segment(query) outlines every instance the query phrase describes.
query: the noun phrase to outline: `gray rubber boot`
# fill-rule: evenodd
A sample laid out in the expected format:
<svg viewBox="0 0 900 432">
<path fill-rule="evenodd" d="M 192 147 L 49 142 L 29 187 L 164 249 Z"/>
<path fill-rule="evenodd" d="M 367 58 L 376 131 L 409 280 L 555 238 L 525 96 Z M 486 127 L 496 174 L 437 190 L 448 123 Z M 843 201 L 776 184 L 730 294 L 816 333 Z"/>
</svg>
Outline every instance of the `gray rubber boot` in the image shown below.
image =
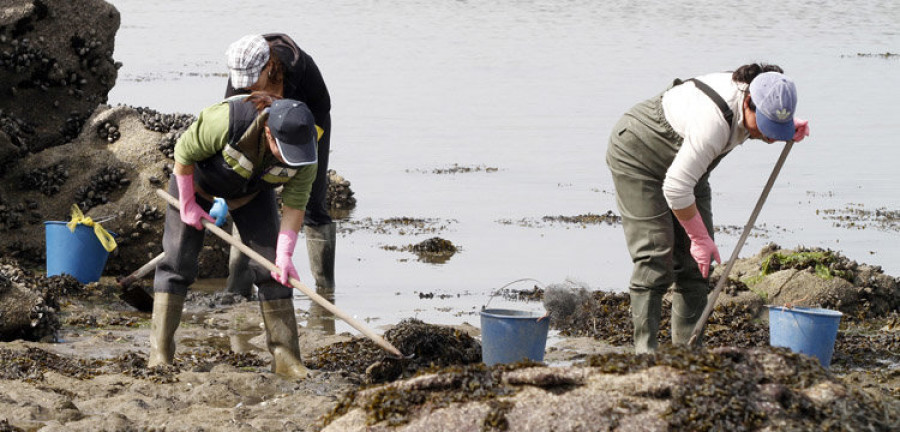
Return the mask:
<svg viewBox="0 0 900 432">
<path fill-rule="evenodd" d="M 317 293 L 333 303 L 335 284 L 334 277 L 336 234 L 336 223 L 331 223 L 327 225 L 315 226 L 305 226 L 304 231 L 306 238 L 311 272 L 315 280 Z M 334 315 L 313 301 L 310 307 L 308 323 L 308 328 L 318 330 L 328 335 L 333 335 L 335 331 L 335 324 Z"/>
<path fill-rule="evenodd" d="M 176 348 L 174 338 L 174 334 L 179 325 L 181 320 L 185 296 L 156 292 L 154 296 L 154 300 L 151 327 L 150 344 L 151 348 L 147 366 L 152 367 L 164 365 L 172 365 Z"/>
<path fill-rule="evenodd" d="M 685 345 L 687 344 L 696 325 L 707 305 L 707 289 L 702 291 L 680 292 L 677 291 L 673 293 L 672 302 L 672 315 L 671 319 L 672 335 L 673 344 L 678 345 Z M 702 344 L 702 332 L 698 337 L 697 345 Z"/>
<path fill-rule="evenodd" d="M 318 226 L 305 226 L 304 231 L 306 239 L 311 272 L 316 282 L 316 292 L 327 298 L 326 294 L 333 295 L 335 284 L 334 277 L 336 234 L 336 226 L 334 222 L 329 224 Z"/>
<path fill-rule="evenodd" d="M 292 299 L 282 299 L 260 302 L 261 311 L 266 330 L 266 341 L 267 347 L 272 355 L 272 371 L 278 375 L 293 379 L 306 379 L 309 375 L 309 370 L 302 364 L 300 352 L 296 317 Z"/>
<path fill-rule="evenodd" d="M 630 290 L 631 307 L 634 330 L 634 342 L 636 354 L 656 352 L 658 345 L 658 333 L 661 315 L 663 293 L 647 290 L 638 291 L 636 290 Z"/>
<path fill-rule="evenodd" d="M 244 254 L 236 247 L 232 246 L 229 253 L 229 272 L 226 283 L 226 292 L 240 295 L 247 299 L 251 299 L 254 278 L 254 274 L 249 267 L 249 257 Z M 232 233 L 235 237 L 240 238 L 237 228 L 233 226 Z"/>
<path fill-rule="evenodd" d="M 317 303 L 312 302 L 308 311 L 309 315 L 307 321 L 307 329 L 318 331 L 325 335 L 334 335 L 336 331 L 336 326 L 335 315 Z M 327 299 L 333 303 L 333 298 L 322 295 Z"/>
</svg>

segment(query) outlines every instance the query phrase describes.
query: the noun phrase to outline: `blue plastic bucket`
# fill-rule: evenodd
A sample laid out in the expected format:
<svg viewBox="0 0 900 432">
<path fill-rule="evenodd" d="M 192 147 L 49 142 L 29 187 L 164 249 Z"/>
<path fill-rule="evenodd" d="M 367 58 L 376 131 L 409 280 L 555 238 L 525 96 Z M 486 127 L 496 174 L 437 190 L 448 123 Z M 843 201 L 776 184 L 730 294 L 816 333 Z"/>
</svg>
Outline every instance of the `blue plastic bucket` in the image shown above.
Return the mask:
<svg viewBox="0 0 900 432">
<path fill-rule="evenodd" d="M 83 284 L 99 281 L 109 255 L 96 235 L 93 228 L 80 224 L 76 225 L 75 233 L 71 232 L 65 222 L 53 221 L 46 221 L 45 225 L 46 245 L 46 268 L 48 277 L 64 274 L 70 274 Z"/>
<path fill-rule="evenodd" d="M 817 358 L 823 367 L 828 368 L 833 354 L 835 342 L 842 313 L 837 311 L 827 309 L 798 307 L 789 308 L 780 306 L 768 306 L 769 312 L 770 346 L 786 347 L 795 352 L 813 356 Z"/>
<path fill-rule="evenodd" d="M 549 326 L 549 317 L 538 320 L 543 316 L 531 312 L 503 309 L 486 309 L 481 311 L 482 355 L 483 362 L 488 366 L 500 363 L 513 363 L 527 359 L 538 362 L 543 361 L 544 354 Z"/>
</svg>

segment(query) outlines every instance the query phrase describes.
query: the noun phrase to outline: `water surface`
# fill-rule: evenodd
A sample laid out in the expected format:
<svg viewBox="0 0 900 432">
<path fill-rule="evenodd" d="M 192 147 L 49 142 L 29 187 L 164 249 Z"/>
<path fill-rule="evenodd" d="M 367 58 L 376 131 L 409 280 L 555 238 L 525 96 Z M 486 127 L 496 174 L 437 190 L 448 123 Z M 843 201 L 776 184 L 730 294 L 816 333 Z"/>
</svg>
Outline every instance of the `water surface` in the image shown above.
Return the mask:
<svg viewBox="0 0 900 432">
<path fill-rule="evenodd" d="M 853 2 L 699 1 L 431 1 L 343 0 L 323 2 L 253 2 L 230 0 L 157 1 L 111 0 L 123 15 L 113 57 L 124 63 L 109 102 L 151 107 L 160 111 L 194 113 L 222 97 L 225 78 L 224 52 L 229 43 L 248 33 L 287 32 L 317 60 L 334 100 L 331 166 L 349 179 L 360 203 L 350 219 L 406 217 L 439 219 L 447 228 L 438 234 L 463 250 L 443 265 L 419 262 L 414 255 L 381 248 L 417 243 L 435 234 L 396 236 L 358 230 L 340 237 L 337 248 L 337 306 L 374 326 L 413 316 L 435 323 L 478 323 L 477 310 L 488 301 L 491 291 L 523 277 L 549 284 L 572 278 L 597 289 L 624 290 L 631 268 L 620 227 L 541 224 L 537 227 L 500 222 L 618 211 L 604 157 L 609 130 L 628 107 L 662 90 L 673 79 L 726 70 L 757 60 L 780 64 L 799 88 L 798 115 L 810 120 L 812 136 L 795 146 L 758 220 L 763 237 L 750 237 L 740 256 L 754 255 L 769 240 L 786 247 L 811 246 L 830 248 L 859 261 L 883 266 L 889 274 L 900 275 L 897 229 L 846 229 L 823 217 L 820 210 L 900 210 L 896 102 L 900 92 L 900 59 L 857 54 L 900 53 L 900 2 L 863 0 Z M 750 141 L 731 153 L 712 175 L 714 215 L 718 226 L 744 226 L 783 146 Z M 730 255 L 741 229 L 716 237 L 723 258 Z M 454 165 L 498 169 L 458 174 L 431 174 Z M 303 280 L 310 281 L 304 247 L 295 256 Z M 419 300 L 418 293 L 446 294 L 444 299 Z M 522 282 L 512 288 L 529 289 L 534 283 Z M 517 308 L 534 309 L 540 305 L 514 304 Z"/>
</svg>

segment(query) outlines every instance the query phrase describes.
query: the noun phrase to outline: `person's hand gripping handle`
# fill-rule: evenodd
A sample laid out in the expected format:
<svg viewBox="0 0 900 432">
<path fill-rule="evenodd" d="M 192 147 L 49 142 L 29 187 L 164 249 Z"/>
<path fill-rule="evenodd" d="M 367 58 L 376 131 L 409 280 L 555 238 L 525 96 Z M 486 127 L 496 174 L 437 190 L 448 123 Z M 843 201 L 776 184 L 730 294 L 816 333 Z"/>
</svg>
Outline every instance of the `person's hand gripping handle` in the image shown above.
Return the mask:
<svg viewBox="0 0 900 432">
<path fill-rule="evenodd" d="M 708 277 L 712 259 L 715 259 L 716 263 L 721 263 L 720 254 L 713 240 L 709 235 L 706 227 L 699 212 L 696 212 L 689 220 L 679 220 L 691 241 L 690 251 L 691 255 L 697 263 L 703 277 Z"/>
<path fill-rule="evenodd" d="M 193 173 L 189 174 L 175 174 L 179 194 L 180 214 L 182 222 L 199 230 L 204 230 L 201 220 L 205 219 L 211 222 L 216 220 L 203 210 L 196 201 L 193 178 Z"/>
<path fill-rule="evenodd" d="M 291 286 L 290 277 L 300 280 L 299 275 L 292 261 L 292 257 L 295 247 L 297 241 L 298 233 L 291 230 L 283 230 L 279 232 L 276 249 L 276 257 L 275 264 L 281 272 L 280 273 L 273 271 L 271 273 L 272 278 L 286 286 Z"/>
<path fill-rule="evenodd" d="M 211 217 L 215 218 L 215 226 L 222 227 L 226 221 L 226 219 L 228 212 L 228 207 L 226 201 L 222 198 L 216 197 L 212 206 L 209 213 Z"/>
<path fill-rule="evenodd" d="M 800 142 L 806 137 L 810 135 L 809 124 L 808 120 L 803 120 L 795 116 L 794 119 L 795 133 L 793 139 L 794 142 Z"/>
</svg>

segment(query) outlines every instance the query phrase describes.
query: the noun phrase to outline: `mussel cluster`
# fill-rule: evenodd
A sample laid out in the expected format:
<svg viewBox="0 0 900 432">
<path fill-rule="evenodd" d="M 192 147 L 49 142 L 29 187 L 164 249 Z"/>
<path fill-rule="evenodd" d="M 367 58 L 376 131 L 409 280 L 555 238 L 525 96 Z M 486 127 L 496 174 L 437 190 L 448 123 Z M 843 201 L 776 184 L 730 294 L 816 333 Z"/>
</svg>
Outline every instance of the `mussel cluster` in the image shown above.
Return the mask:
<svg viewBox="0 0 900 432">
<path fill-rule="evenodd" d="M 89 116 L 90 115 L 76 112 L 71 112 L 69 116 L 66 118 L 65 123 L 61 126 L 60 133 L 62 135 L 66 142 L 70 142 L 76 138 L 77 138 L 81 131 Z"/>
<path fill-rule="evenodd" d="M 83 88 L 88 82 L 86 78 L 77 72 L 69 70 L 63 70 L 57 60 L 51 57 L 39 47 L 45 44 L 43 36 L 34 41 L 26 37 L 18 38 L 0 35 L 0 44 L 5 45 L 5 49 L 0 53 L 0 66 L 9 71 L 13 71 L 18 75 L 25 78 L 19 81 L 9 89 L 11 94 L 15 95 L 19 89 L 30 88 L 37 88 L 46 91 L 53 87 L 63 87 L 68 89 L 68 94 L 74 96 L 80 96 L 84 95 Z M 98 41 L 94 40 L 87 42 L 77 36 L 73 36 L 72 45 L 80 59 L 80 65 L 82 69 L 97 73 L 96 67 L 104 59 L 98 51 L 102 44 Z M 107 51 L 105 58 L 111 59 L 111 52 Z"/>
<path fill-rule="evenodd" d="M 51 196 L 56 194 L 60 191 L 60 187 L 66 182 L 69 177 L 69 171 L 65 163 L 61 162 L 50 166 L 31 170 L 22 175 L 20 179 L 20 188 L 27 190 L 37 190 L 47 196 Z"/>
<path fill-rule="evenodd" d="M 73 50 L 79 59 L 79 64 L 82 69 L 90 70 L 96 74 L 96 69 L 104 59 L 111 59 L 112 54 L 111 50 L 103 50 L 103 44 L 100 40 L 96 39 L 96 30 L 90 29 L 86 37 L 82 37 L 74 34 L 70 39 L 70 43 Z M 81 83 L 86 85 L 86 81 Z"/>
<path fill-rule="evenodd" d="M 327 173 L 328 175 L 328 188 L 326 196 L 327 205 L 329 209 L 338 210 L 349 210 L 355 208 L 356 204 L 356 199 L 353 192 L 350 187 L 351 183 L 333 169 L 329 169 Z"/>
<path fill-rule="evenodd" d="M 148 232 L 152 229 L 151 222 L 159 221 L 165 216 L 163 211 L 156 206 L 152 206 L 148 204 L 143 204 L 138 210 L 138 212 L 135 216 L 135 222 L 132 228 L 136 231 L 143 232 Z"/>
<path fill-rule="evenodd" d="M 149 130 L 166 134 L 159 141 L 156 148 L 168 158 L 174 158 L 174 147 L 176 142 L 183 132 L 196 120 L 196 116 L 185 114 L 164 114 L 152 109 L 145 107 L 136 107 L 135 110 L 139 112 L 139 117 L 145 128 Z"/>
<path fill-rule="evenodd" d="M 30 199 L 26 199 L 19 203 L 9 203 L 3 200 L 2 196 L 0 196 L 0 232 L 14 230 L 20 228 L 25 224 L 30 224 L 39 223 L 43 216 L 37 211 L 38 205 L 36 201 Z"/>
<path fill-rule="evenodd" d="M 81 210 L 85 212 L 94 206 L 107 203 L 109 200 L 109 194 L 117 190 L 130 184 L 130 179 L 126 178 L 127 171 L 123 168 L 118 168 L 107 166 L 102 168 L 98 173 L 91 177 L 88 185 L 80 187 L 76 192 L 75 198 Z"/>
<path fill-rule="evenodd" d="M 24 121 L 12 115 L 6 113 L 0 108 L 0 130 L 7 135 L 10 140 L 10 142 L 22 151 L 27 151 L 27 145 L 28 147 L 26 136 L 34 134 L 34 128 Z"/>
<path fill-rule="evenodd" d="M 105 122 L 99 126 L 97 132 L 100 138 L 106 141 L 111 144 L 117 141 L 121 136 L 121 134 L 117 125 L 111 122 Z"/>
<path fill-rule="evenodd" d="M 7 257 L 0 257 L 0 277 L 3 281 L 4 290 L 0 290 L 0 295 L 11 296 L 3 301 L 6 306 L 2 312 L 0 327 L 4 331 L 0 335 L 0 340 L 13 340 L 17 339 L 32 340 L 53 340 L 60 325 L 57 313 L 59 306 L 57 294 L 69 288 L 72 281 L 80 286 L 77 281 L 61 280 L 72 276 L 56 276 L 49 278 L 42 276 L 36 276 L 29 271 L 24 269 L 14 260 Z M 55 282 L 49 284 L 50 279 Z M 14 289 L 18 291 L 9 292 Z"/>
<path fill-rule="evenodd" d="M 150 108 L 144 107 L 136 107 L 141 121 L 144 125 L 146 129 L 157 132 L 163 133 L 175 130 L 181 130 L 185 129 L 196 120 L 195 116 L 187 114 L 164 114 Z"/>
</svg>

